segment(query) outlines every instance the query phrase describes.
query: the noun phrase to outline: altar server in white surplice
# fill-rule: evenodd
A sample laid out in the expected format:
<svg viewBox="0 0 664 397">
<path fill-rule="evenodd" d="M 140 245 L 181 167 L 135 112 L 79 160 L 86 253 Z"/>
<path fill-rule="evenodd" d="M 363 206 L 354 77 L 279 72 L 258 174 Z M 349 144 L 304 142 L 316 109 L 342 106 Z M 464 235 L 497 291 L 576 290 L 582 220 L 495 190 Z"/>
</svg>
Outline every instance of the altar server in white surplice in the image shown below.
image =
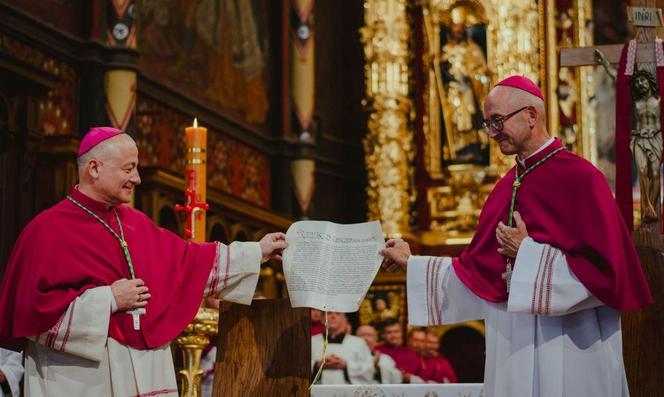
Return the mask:
<svg viewBox="0 0 664 397">
<path fill-rule="evenodd" d="M 329 341 L 325 355 L 326 359 L 318 384 L 367 384 L 373 383 L 374 371 L 373 358 L 368 346 L 364 340 L 347 332 L 347 323 L 345 314 L 337 312 L 328 312 L 327 317 L 329 328 Z M 311 353 L 312 377 L 316 374 L 322 363 L 322 355 L 324 340 L 324 334 L 316 334 L 311 341 Z"/>
<path fill-rule="evenodd" d="M 411 256 L 408 243 L 392 239 L 386 243 L 384 267 L 389 270 L 399 267 L 407 269 L 408 310 L 410 324 L 429 325 L 484 319 L 486 326 L 485 396 L 490 397 L 548 397 L 581 396 L 622 397 L 629 396 L 622 357 L 620 311 L 635 310 L 651 303 L 652 299 L 633 244 L 603 175 L 587 161 L 567 151 L 559 140 L 550 138 L 546 129 L 543 97 L 538 87 L 524 76 L 513 76 L 499 82 L 485 100 L 485 128 L 505 155 L 517 155 L 517 164 L 498 182 L 485 202 L 473 240 L 457 258 Z"/>
<path fill-rule="evenodd" d="M 397 368 L 394 360 L 388 355 L 375 350 L 378 343 L 378 334 L 375 328 L 371 325 L 362 325 L 356 330 L 356 335 L 364 339 L 373 355 L 374 366 L 375 370 L 374 379 L 373 383 L 392 384 L 400 384 L 402 381 L 402 376 L 401 371 Z"/>
</svg>

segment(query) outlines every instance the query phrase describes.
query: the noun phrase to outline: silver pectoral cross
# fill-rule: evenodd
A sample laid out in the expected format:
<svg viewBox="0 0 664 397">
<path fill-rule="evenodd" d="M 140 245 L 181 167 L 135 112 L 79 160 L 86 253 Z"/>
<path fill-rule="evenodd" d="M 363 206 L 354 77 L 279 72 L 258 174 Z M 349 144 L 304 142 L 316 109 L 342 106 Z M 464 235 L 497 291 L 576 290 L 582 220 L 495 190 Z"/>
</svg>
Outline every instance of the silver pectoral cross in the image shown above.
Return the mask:
<svg viewBox="0 0 664 397">
<path fill-rule="evenodd" d="M 134 330 L 140 330 L 140 315 L 145 315 L 146 313 L 146 309 L 144 308 L 137 308 L 126 312 L 132 315 L 133 320 L 133 324 Z"/>
<path fill-rule="evenodd" d="M 501 274 L 501 278 L 506 281 L 506 287 L 508 294 L 510 291 L 510 286 L 512 273 L 512 269 L 511 262 L 508 260 L 506 263 L 506 267 L 505 272 Z"/>
</svg>

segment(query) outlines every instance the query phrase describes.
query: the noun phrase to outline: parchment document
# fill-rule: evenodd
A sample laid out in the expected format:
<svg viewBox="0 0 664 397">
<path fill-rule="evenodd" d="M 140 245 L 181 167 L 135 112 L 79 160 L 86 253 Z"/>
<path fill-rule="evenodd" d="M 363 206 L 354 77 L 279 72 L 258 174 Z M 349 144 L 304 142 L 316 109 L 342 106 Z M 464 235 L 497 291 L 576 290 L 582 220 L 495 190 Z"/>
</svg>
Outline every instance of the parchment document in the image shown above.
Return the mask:
<svg viewBox="0 0 664 397">
<path fill-rule="evenodd" d="M 283 267 L 292 307 L 309 307 L 327 311 L 350 312 L 357 311 L 382 262 L 382 257 L 378 254 L 384 247 L 384 239 L 379 221 L 346 225 L 323 221 L 299 221 L 290 226 L 286 235 L 288 246 L 283 255 Z"/>
</svg>

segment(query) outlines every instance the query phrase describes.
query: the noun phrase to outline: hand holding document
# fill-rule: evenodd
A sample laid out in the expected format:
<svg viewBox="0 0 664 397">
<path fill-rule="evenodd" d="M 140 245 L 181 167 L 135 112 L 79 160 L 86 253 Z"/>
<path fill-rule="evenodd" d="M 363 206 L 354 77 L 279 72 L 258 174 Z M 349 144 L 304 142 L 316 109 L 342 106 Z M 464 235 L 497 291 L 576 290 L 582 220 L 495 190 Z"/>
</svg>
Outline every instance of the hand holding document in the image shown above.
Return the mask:
<svg viewBox="0 0 664 397">
<path fill-rule="evenodd" d="M 346 225 L 323 221 L 300 221 L 292 224 L 286 234 L 287 248 L 283 254 L 283 267 L 292 307 L 310 307 L 325 311 L 352 312 L 357 311 L 383 260 L 379 253 L 384 247 L 384 239 L 379 221 Z"/>
</svg>

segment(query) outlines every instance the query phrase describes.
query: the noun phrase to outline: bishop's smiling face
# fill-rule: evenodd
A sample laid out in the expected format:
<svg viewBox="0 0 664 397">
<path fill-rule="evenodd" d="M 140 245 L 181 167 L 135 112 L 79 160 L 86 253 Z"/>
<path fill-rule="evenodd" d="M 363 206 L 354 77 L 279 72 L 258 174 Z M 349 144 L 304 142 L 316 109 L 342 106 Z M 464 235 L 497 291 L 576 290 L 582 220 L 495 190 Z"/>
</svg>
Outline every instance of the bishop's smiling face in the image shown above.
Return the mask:
<svg viewBox="0 0 664 397">
<path fill-rule="evenodd" d="M 98 161 L 99 163 L 96 169 L 97 173 L 97 177 L 93 185 L 95 192 L 102 198 L 104 202 L 112 206 L 131 203 L 133 187 L 141 183 L 141 181 L 138 171 L 138 150 L 134 141 L 127 134 L 122 134 L 108 140 L 108 144 L 100 155 Z"/>
</svg>

